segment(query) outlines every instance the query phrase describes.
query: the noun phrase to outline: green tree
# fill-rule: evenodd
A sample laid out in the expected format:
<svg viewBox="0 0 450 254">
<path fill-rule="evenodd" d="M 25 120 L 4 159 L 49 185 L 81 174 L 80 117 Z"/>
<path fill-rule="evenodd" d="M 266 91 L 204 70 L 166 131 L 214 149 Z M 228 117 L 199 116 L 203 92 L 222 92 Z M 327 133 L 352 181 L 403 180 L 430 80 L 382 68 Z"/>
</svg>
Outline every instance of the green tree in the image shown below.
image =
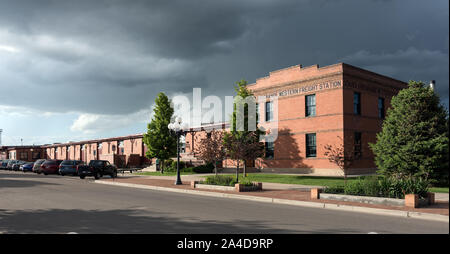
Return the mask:
<svg viewBox="0 0 450 254">
<path fill-rule="evenodd" d="M 391 107 L 388 111 L 382 127 L 382 131 L 377 134 L 377 143 L 369 144 L 375 155 L 375 162 L 379 169 L 379 173 L 388 176 L 393 176 L 399 178 L 406 178 L 419 177 L 426 180 L 431 179 L 442 182 L 448 185 L 449 155 L 449 145 L 448 112 L 440 103 L 439 97 L 428 86 L 421 82 L 409 81 L 409 87 L 400 91 L 397 95 L 392 98 Z"/>
<path fill-rule="evenodd" d="M 236 82 L 235 90 L 237 94 L 234 101 L 234 107 L 231 126 L 231 131 L 224 133 L 224 146 L 229 157 L 237 161 L 236 174 L 236 181 L 239 181 L 240 160 L 242 160 L 244 165 L 244 177 L 246 172 L 246 162 L 255 159 L 255 155 L 258 156 L 263 155 L 264 149 L 263 143 L 259 142 L 259 137 L 264 133 L 257 128 L 256 99 L 252 92 L 247 87 L 247 81 L 243 80 Z"/>
<path fill-rule="evenodd" d="M 151 121 L 148 125 L 148 130 L 146 134 L 144 134 L 143 141 L 148 147 L 148 151 L 146 152 L 146 156 L 151 159 L 152 158 L 159 158 L 161 165 L 161 173 L 164 173 L 164 162 L 168 159 L 172 157 L 176 156 L 177 141 L 175 136 L 171 134 L 170 130 L 168 129 L 168 125 L 171 121 L 174 111 L 173 107 L 171 106 L 171 102 L 168 98 L 164 93 L 159 93 L 155 101 L 154 115 Z"/>
</svg>

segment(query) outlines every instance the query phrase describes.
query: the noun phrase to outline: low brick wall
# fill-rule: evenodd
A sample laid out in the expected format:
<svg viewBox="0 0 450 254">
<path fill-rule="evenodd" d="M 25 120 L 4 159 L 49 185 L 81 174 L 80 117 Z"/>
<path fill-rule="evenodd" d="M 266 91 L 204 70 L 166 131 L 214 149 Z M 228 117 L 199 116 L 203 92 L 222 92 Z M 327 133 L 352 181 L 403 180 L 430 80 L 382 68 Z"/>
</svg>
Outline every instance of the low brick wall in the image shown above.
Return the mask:
<svg viewBox="0 0 450 254">
<path fill-rule="evenodd" d="M 242 184 L 236 184 L 235 187 L 236 191 L 239 192 L 245 192 L 254 191 L 258 191 L 262 190 L 262 183 L 256 183 L 256 185 L 250 186 L 246 186 Z"/>
<path fill-rule="evenodd" d="M 313 188 L 311 191 L 311 199 L 321 199 L 342 201 L 355 202 L 371 204 L 387 205 L 392 206 L 402 206 L 415 208 L 435 204 L 435 197 L 434 193 L 428 193 L 427 198 L 425 199 L 419 199 L 419 196 L 416 194 L 411 194 L 405 195 L 405 199 L 386 198 L 380 197 L 359 196 L 349 195 L 335 194 L 321 193 L 321 189 Z"/>
<path fill-rule="evenodd" d="M 242 192 L 257 191 L 262 190 L 262 183 L 257 183 L 253 186 L 246 186 L 242 184 L 235 184 L 235 187 L 229 186 L 209 185 L 205 184 L 201 184 L 197 181 L 193 181 L 191 182 L 191 186 L 192 188 L 205 189 L 216 190 L 229 191 Z"/>
<path fill-rule="evenodd" d="M 334 200 L 341 201 L 355 202 L 371 204 L 387 205 L 392 206 L 404 206 L 405 204 L 405 200 L 403 199 L 385 198 L 379 197 L 357 196 L 351 195 L 331 194 L 325 193 L 321 193 L 320 195 L 320 199 Z"/>
</svg>

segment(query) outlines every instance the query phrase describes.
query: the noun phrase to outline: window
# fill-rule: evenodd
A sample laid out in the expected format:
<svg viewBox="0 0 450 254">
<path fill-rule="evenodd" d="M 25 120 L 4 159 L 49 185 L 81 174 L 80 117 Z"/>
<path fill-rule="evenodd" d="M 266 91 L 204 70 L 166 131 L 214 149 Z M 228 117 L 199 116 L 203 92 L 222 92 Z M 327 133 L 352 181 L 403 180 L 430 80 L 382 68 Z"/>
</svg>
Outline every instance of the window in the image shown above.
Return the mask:
<svg viewBox="0 0 450 254">
<path fill-rule="evenodd" d="M 266 122 L 268 121 L 272 121 L 273 119 L 273 102 L 269 101 L 265 104 L 266 108 L 265 112 L 266 114 L 265 118 Z"/>
<path fill-rule="evenodd" d="M 256 113 L 256 124 L 259 124 L 259 105 L 260 104 L 256 103 L 256 109 L 255 107 Z"/>
<path fill-rule="evenodd" d="M 306 108 L 305 106 L 306 111 L 305 113 L 306 117 L 313 116 L 317 115 L 316 114 L 316 100 L 315 95 L 308 95 L 306 96 L 305 97 L 305 102 Z"/>
<path fill-rule="evenodd" d="M 357 115 L 361 115 L 361 94 L 356 92 L 354 93 L 353 102 L 354 114 Z"/>
<path fill-rule="evenodd" d="M 313 134 L 306 134 L 306 157 L 316 157 L 316 135 L 315 133 Z"/>
<path fill-rule="evenodd" d="M 274 157 L 274 142 L 265 142 L 265 158 L 269 159 L 273 159 Z"/>
<path fill-rule="evenodd" d="M 362 136 L 361 132 L 355 132 L 354 135 L 354 154 L 356 159 L 359 159 L 362 155 Z"/>
<path fill-rule="evenodd" d="M 96 156 L 96 150 L 93 150 L 93 155 Z"/>
<path fill-rule="evenodd" d="M 40 152 L 34 152 L 32 155 L 32 159 L 35 160 L 40 158 Z"/>
<path fill-rule="evenodd" d="M 385 117 L 385 111 L 384 98 L 380 98 L 382 97 L 378 98 L 378 117 L 382 119 L 386 118 Z"/>
<path fill-rule="evenodd" d="M 27 160 L 28 158 L 28 153 L 26 152 L 20 152 L 20 156 L 19 159 L 22 160 Z"/>
</svg>

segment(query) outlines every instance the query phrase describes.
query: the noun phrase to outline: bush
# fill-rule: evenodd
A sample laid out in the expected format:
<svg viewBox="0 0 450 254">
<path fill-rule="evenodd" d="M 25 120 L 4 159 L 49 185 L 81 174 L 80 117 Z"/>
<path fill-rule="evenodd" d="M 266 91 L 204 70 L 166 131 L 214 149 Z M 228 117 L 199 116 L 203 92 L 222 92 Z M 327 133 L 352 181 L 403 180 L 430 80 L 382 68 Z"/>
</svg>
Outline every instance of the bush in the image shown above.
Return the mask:
<svg viewBox="0 0 450 254">
<path fill-rule="evenodd" d="M 168 159 L 164 161 L 164 171 L 168 171 L 169 172 L 173 170 L 172 167 L 173 160 L 172 159 Z"/>
<path fill-rule="evenodd" d="M 203 183 L 206 184 L 212 185 L 231 186 L 235 186 L 236 182 L 237 183 L 234 177 L 228 176 L 216 175 L 218 176 L 213 175 L 215 176 L 208 176 Z"/>
<path fill-rule="evenodd" d="M 201 165 L 193 168 L 193 171 L 196 173 L 213 173 L 214 171 L 214 165 L 213 163 L 209 163 L 205 165 Z"/>
<path fill-rule="evenodd" d="M 166 160 L 167 165 L 165 171 L 170 172 L 176 172 L 177 168 L 177 161 L 170 159 L 168 160 Z M 183 170 L 186 166 L 186 163 L 184 161 L 180 161 L 180 171 L 185 171 Z"/>
<path fill-rule="evenodd" d="M 380 185 L 384 187 L 382 190 L 383 194 L 388 197 L 399 198 L 404 198 L 406 194 L 418 194 L 420 198 L 426 198 L 429 186 L 429 181 L 424 180 L 421 178 L 414 178 L 409 178 L 403 179 L 391 178 L 387 178 L 382 180 Z"/>
<path fill-rule="evenodd" d="M 324 193 L 341 194 L 345 193 L 344 192 L 344 186 L 338 185 L 334 186 L 330 186 L 324 189 L 323 190 Z"/>
<path fill-rule="evenodd" d="M 420 198 L 425 198 L 427 195 L 429 185 L 429 181 L 424 180 L 421 178 L 414 178 L 400 179 L 389 177 L 384 177 L 379 179 L 376 176 L 361 178 L 357 180 L 349 183 L 345 186 L 331 186 L 323 190 L 326 193 L 330 193 L 362 196 L 383 197 L 403 199 L 406 194 L 418 194 Z"/>
<path fill-rule="evenodd" d="M 241 179 L 239 183 L 245 186 L 250 186 L 248 187 L 255 186 L 257 185 L 255 184 L 250 180 L 247 178 L 243 178 L 245 179 Z"/>
</svg>

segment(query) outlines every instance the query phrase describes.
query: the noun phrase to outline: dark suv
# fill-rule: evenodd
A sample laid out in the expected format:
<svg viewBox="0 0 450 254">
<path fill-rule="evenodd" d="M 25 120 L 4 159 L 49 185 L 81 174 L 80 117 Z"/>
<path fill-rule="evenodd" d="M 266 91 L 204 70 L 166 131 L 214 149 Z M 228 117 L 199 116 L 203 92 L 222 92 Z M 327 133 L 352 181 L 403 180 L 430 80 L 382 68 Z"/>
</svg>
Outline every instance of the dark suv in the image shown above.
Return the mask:
<svg viewBox="0 0 450 254">
<path fill-rule="evenodd" d="M 94 176 L 96 180 L 97 179 L 98 179 L 104 175 L 109 175 L 113 178 L 117 177 L 117 168 L 116 166 L 109 163 L 109 161 L 101 160 L 91 160 L 88 165 L 81 165 L 77 166 L 78 175 L 79 175 L 81 179 L 83 179 L 87 176 Z"/>
<path fill-rule="evenodd" d="M 75 176 L 78 175 L 77 170 L 77 166 L 80 165 L 84 165 L 84 162 L 79 160 L 63 160 L 59 166 L 59 174 L 63 176 L 66 175 L 71 175 Z"/>
</svg>

